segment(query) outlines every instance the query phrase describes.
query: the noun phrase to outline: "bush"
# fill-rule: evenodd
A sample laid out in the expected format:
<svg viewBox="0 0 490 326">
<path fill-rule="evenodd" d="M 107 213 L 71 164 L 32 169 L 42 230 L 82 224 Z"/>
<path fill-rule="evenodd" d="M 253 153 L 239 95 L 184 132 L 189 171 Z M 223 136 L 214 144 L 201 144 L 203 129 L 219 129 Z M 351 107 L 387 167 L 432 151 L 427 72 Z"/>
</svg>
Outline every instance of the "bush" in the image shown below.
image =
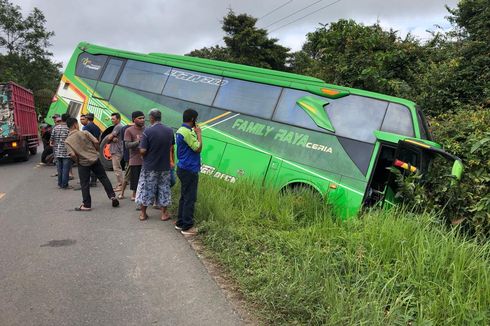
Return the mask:
<svg viewBox="0 0 490 326">
<path fill-rule="evenodd" d="M 440 213 L 441 218 L 448 223 L 460 224 L 473 235 L 483 240 L 490 239 L 490 110 L 482 108 L 476 109 L 471 108 L 463 108 L 455 114 L 444 114 L 431 121 L 431 126 L 436 141 L 444 145 L 445 150 L 461 158 L 465 168 L 462 179 L 456 186 L 451 186 L 452 180 L 448 175 L 450 168 L 443 159 L 436 159 L 431 166 L 430 177 L 423 188 L 415 185 L 416 177 L 400 180 L 401 192 L 406 203 L 414 207 L 416 211 L 432 210 Z"/>
</svg>

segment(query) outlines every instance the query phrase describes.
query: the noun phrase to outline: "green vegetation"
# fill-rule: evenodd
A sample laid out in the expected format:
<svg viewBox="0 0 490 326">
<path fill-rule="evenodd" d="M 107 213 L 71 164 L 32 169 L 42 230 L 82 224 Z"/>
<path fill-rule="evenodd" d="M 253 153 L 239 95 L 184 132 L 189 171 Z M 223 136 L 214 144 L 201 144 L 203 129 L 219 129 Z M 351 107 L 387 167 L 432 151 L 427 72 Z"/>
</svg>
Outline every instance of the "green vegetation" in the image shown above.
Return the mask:
<svg viewBox="0 0 490 326">
<path fill-rule="evenodd" d="M 0 82 L 13 81 L 32 90 L 34 94 L 36 107 L 40 114 L 45 115 L 47 112 L 59 81 L 61 64 L 52 62 L 52 53 L 48 51 L 50 45 L 50 39 L 54 36 L 54 32 L 46 30 L 46 19 L 41 10 L 35 8 L 24 18 L 20 7 L 7 0 L 0 0 L 0 50 L 5 50 L 0 55 Z"/>
<path fill-rule="evenodd" d="M 244 184 L 229 184 L 204 176 L 200 181 L 199 199 L 196 210 L 203 241 L 238 283 L 247 299 L 252 302 L 264 319 L 275 324 L 392 325 L 451 325 L 488 324 L 490 320 L 490 246 L 478 244 L 440 226 L 436 217 L 427 214 L 415 215 L 400 210 L 367 212 L 361 218 L 344 222 L 333 219 L 328 209 L 311 194 L 301 192 L 281 195 Z"/>
<path fill-rule="evenodd" d="M 448 176 L 451 166 L 443 166 L 444 160 L 436 160 L 431 168 L 431 178 L 422 185 L 418 185 L 415 181 L 419 176 L 406 178 L 401 184 L 402 190 L 400 194 L 406 204 L 410 205 L 416 212 L 431 211 L 443 212 L 439 215 L 445 222 L 461 225 L 461 229 L 483 241 L 490 239 L 490 163 L 488 159 L 490 155 L 490 112 L 487 108 L 471 109 L 459 110 L 456 114 L 442 114 L 438 120 L 434 120 L 432 124 L 433 132 L 438 139 L 445 139 L 444 145 L 448 151 L 460 157 L 463 161 L 465 168 L 462 179 L 457 186 L 451 186 L 452 179 Z"/>
</svg>

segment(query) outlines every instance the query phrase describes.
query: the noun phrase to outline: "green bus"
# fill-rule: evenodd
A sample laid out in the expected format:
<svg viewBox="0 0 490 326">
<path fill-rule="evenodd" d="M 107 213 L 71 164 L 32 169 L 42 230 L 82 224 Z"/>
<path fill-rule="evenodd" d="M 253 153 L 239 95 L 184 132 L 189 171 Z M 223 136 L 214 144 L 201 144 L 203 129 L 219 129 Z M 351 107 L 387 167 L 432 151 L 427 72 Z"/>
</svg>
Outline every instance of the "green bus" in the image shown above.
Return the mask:
<svg viewBox="0 0 490 326">
<path fill-rule="evenodd" d="M 394 205 L 394 188 L 388 168 L 395 166 L 405 172 L 426 172 L 436 153 L 454 162 L 452 172 L 456 179 L 461 177 L 462 165 L 459 159 L 443 151 L 441 145 L 432 141 L 424 116 L 414 103 L 408 100 L 356 89 L 332 85 L 313 77 L 193 57 L 156 53 L 143 54 L 113 49 L 82 42 L 76 48 L 66 68 L 47 117 L 66 112 L 75 117 L 90 112 L 95 115 L 95 123 L 101 127 L 101 161 L 110 167 L 110 155 L 107 151 L 105 136 L 111 131 L 111 113 L 120 112 L 124 124 L 130 123 L 131 112 L 138 109 L 147 112 L 153 108 L 161 109 L 164 124 L 176 129 L 181 125 L 182 112 L 189 107 L 198 111 L 204 144 L 201 173 L 231 182 L 244 178 L 251 180 L 260 185 L 280 190 L 290 188 L 307 187 L 318 191 L 341 218 L 356 215 L 362 207 L 383 204 Z"/>
</svg>

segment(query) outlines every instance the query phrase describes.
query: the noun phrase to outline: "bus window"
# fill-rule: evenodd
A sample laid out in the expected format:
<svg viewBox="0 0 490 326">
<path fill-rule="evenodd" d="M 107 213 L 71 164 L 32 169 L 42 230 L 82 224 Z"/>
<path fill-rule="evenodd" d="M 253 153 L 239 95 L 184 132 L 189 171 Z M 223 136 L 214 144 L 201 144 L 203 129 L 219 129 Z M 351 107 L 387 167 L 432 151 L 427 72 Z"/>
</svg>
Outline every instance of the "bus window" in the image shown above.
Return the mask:
<svg viewBox="0 0 490 326">
<path fill-rule="evenodd" d="M 425 117 L 420 109 L 421 108 L 417 108 L 417 115 L 420 132 L 420 137 L 423 139 L 432 140 L 432 137 L 430 133 L 427 121 L 425 118 Z"/>
<path fill-rule="evenodd" d="M 387 102 L 360 96 L 350 95 L 348 96 L 334 100 L 329 100 L 330 104 L 326 106 L 326 110 L 335 130 L 336 135 L 345 137 L 370 143 L 374 143 L 376 139 L 373 132 L 380 129 L 388 104 Z"/>
<path fill-rule="evenodd" d="M 118 59 L 111 58 L 109 61 L 101 78 L 101 81 L 113 84 L 116 78 L 123 63 L 123 61 Z"/>
<path fill-rule="evenodd" d="M 78 58 L 76 69 L 76 75 L 85 78 L 97 80 L 107 59 L 107 55 L 94 55 L 87 53 L 82 53 Z"/>
<path fill-rule="evenodd" d="M 387 110 L 381 129 L 382 131 L 389 132 L 411 137 L 414 137 L 414 132 L 411 115 L 409 109 L 402 105 L 394 103 L 390 103 Z"/>
<path fill-rule="evenodd" d="M 94 90 L 93 96 L 99 98 L 107 100 L 110 98 L 114 84 L 115 79 L 116 79 L 121 67 L 124 61 L 120 60 L 111 58 L 109 61 L 100 80 L 98 81 Z"/>
<path fill-rule="evenodd" d="M 214 102 L 215 107 L 238 112 L 267 119 L 270 119 L 279 97 L 281 91 L 280 87 L 239 80 L 227 78 L 224 78 L 218 92 L 218 94 Z"/>
<path fill-rule="evenodd" d="M 154 93 L 161 94 L 171 68 L 166 66 L 130 60 L 128 60 L 118 82 L 119 85 L 130 87 L 136 89 Z"/>
<path fill-rule="evenodd" d="M 300 98 L 307 96 L 317 97 L 324 100 L 324 98 L 312 94 L 307 92 L 298 90 L 290 89 L 284 89 L 282 93 L 277 107 L 274 113 L 273 120 L 279 122 L 290 124 L 296 126 L 310 129 L 318 131 L 326 131 L 316 125 L 316 124 L 306 112 L 297 105 L 296 101 Z"/>
<path fill-rule="evenodd" d="M 222 80 L 222 77 L 220 77 L 199 72 L 195 72 L 182 69 L 173 68 L 170 74 L 164 89 L 163 94 L 164 95 L 202 104 L 207 105 L 211 105 L 214 99 Z"/>
</svg>

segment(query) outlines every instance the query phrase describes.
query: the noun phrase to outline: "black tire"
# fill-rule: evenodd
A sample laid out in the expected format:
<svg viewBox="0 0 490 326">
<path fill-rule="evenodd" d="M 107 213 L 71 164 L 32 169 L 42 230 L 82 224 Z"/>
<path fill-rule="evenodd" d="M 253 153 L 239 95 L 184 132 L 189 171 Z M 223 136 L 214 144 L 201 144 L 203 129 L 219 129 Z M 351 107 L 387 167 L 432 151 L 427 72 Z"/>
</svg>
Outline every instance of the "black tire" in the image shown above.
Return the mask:
<svg viewBox="0 0 490 326">
<path fill-rule="evenodd" d="M 108 149 L 105 147 L 109 146 L 109 141 L 107 136 L 101 141 L 99 151 L 99 159 L 103 166 L 106 171 L 111 171 L 113 170 L 112 166 L 112 162 L 110 158 L 110 154 L 108 153 Z M 104 152 L 105 149 L 105 154 Z"/>
<path fill-rule="evenodd" d="M 14 161 L 18 162 L 22 161 L 24 162 L 29 160 L 29 149 L 27 143 L 26 141 L 24 148 L 19 154 L 14 157 Z"/>
<path fill-rule="evenodd" d="M 29 151 L 31 155 L 36 155 L 37 153 L 37 147 L 32 147 L 28 149 L 30 150 Z"/>
</svg>

